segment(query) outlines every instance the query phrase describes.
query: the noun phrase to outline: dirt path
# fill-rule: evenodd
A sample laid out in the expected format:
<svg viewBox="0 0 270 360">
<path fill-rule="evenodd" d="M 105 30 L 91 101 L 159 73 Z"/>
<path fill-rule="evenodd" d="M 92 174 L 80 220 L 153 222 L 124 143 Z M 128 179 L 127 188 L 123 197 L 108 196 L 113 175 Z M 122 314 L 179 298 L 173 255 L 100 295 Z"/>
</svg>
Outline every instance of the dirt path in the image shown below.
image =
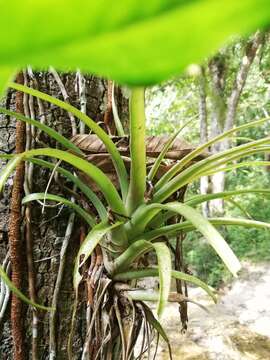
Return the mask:
<svg viewBox="0 0 270 360">
<path fill-rule="evenodd" d="M 233 283 L 230 289 L 227 289 L 225 294 L 220 294 L 218 305 L 213 305 L 201 290 L 195 289 L 191 289 L 189 297 L 203 304 L 209 311 L 209 315 L 192 303 L 189 307 L 189 330 L 184 336 L 180 332 L 180 326 L 177 305 L 169 305 L 164 316 L 163 324 L 171 340 L 175 360 L 270 360 L 270 264 L 252 265 L 244 262 L 242 274 Z M 165 360 L 169 359 L 166 347 L 163 343 L 159 348 L 157 360 Z"/>
</svg>

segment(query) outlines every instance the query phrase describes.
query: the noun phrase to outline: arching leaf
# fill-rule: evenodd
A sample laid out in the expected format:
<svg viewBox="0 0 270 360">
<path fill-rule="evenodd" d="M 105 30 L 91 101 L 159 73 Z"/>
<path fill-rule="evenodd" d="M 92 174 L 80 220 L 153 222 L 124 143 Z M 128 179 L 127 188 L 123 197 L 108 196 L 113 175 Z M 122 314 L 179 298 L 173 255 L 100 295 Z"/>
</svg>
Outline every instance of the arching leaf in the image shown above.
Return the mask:
<svg viewBox="0 0 270 360">
<path fill-rule="evenodd" d="M 159 299 L 157 308 L 157 312 L 160 317 L 163 312 L 167 302 L 170 290 L 171 276 L 171 268 L 172 270 L 171 257 L 170 252 L 166 244 L 159 242 L 151 243 L 142 239 L 135 242 L 127 248 L 128 249 L 117 258 L 115 259 L 114 264 L 114 271 L 113 276 L 117 276 L 117 274 L 126 270 L 130 267 L 132 263 L 142 255 L 152 249 L 156 252 L 158 264 L 159 288 Z"/>
<path fill-rule="evenodd" d="M 68 149 L 73 150 L 73 152 L 83 155 L 83 153 L 76 145 L 59 133 L 50 127 L 44 124 L 39 121 L 34 120 L 16 112 L 8 110 L 4 108 L 0 107 L 0 113 L 2 113 L 9 116 L 14 117 L 18 120 L 34 126 L 38 128 L 46 133 L 51 137 Z"/>
<path fill-rule="evenodd" d="M 165 210 L 174 212 L 183 216 L 185 219 L 190 221 L 194 227 L 196 229 L 203 234 L 206 239 L 223 261 L 231 273 L 235 276 L 241 267 L 239 260 L 237 258 L 227 243 L 223 238 L 219 232 L 213 227 L 209 221 L 205 218 L 196 210 L 189 206 L 182 203 L 174 202 L 163 204 L 151 204 L 147 206 L 143 207 L 137 211 L 136 222 L 133 218 L 131 221 L 132 225 L 130 225 L 129 233 L 137 234 L 139 232 L 137 228 L 139 228 L 140 232 L 144 232 L 145 227 L 158 212 L 158 211 Z"/>
<path fill-rule="evenodd" d="M 41 305 L 38 304 L 33 302 L 23 294 L 20 290 L 16 288 L 12 281 L 11 281 L 6 273 L 2 267 L 0 265 L 0 276 L 5 283 L 12 292 L 19 298 L 26 303 L 38 309 L 49 311 L 53 310 L 52 309 L 52 308 Z"/>
<path fill-rule="evenodd" d="M 105 207 L 101 201 L 95 193 L 83 182 L 76 176 L 74 175 L 69 171 L 59 166 L 55 167 L 55 164 L 52 163 L 41 159 L 31 158 L 27 160 L 42 167 L 46 167 L 52 170 L 55 169 L 58 173 L 62 174 L 65 178 L 73 182 L 83 193 L 96 209 L 101 219 L 103 220 L 107 219 L 107 211 Z"/>
<path fill-rule="evenodd" d="M 197 230 L 195 225 L 194 225 L 189 221 L 185 221 L 180 223 L 169 225 L 164 226 L 148 232 L 144 233 L 144 240 L 151 241 L 158 238 L 162 236 L 168 236 L 179 233 L 180 231 L 187 232 Z M 209 218 L 207 219 L 212 225 L 217 226 L 241 226 L 249 228 L 266 229 L 270 229 L 270 225 L 269 223 L 253 220 L 238 218 L 228 218 L 221 217 L 217 218 Z M 137 238 L 132 241 L 137 242 Z"/>
<path fill-rule="evenodd" d="M 141 269 L 128 271 L 121 273 L 116 274 L 114 277 L 115 280 L 122 281 L 151 277 L 155 277 L 159 276 L 159 270 L 156 268 L 144 268 L 146 269 Z M 208 285 L 196 277 L 179 271 L 173 270 L 171 270 L 171 276 L 179 280 L 185 281 L 197 286 L 201 287 L 214 301 L 214 302 L 218 302 L 217 301 L 216 297 L 213 292 Z"/>
<path fill-rule="evenodd" d="M 101 222 L 94 227 L 88 234 L 81 245 L 76 257 L 74 269 L 73 274 L 73 285 L 77 294 L 78 287 L 81 281 L 82 277 L 79 271 L 81 267 L 87 260 L 95 248 L 106 234 L 116 227 L 122 224 L 120 221 L 112 225 L 106 222 Z"/>
<path fill-rule="evenodd" d="M 36 156 L 49 156 L 57 158 L 66 162 L 70 164 L 76 168 L 82 171 L 88 176 L 94 180 L 103 193 L 106 199 L 112 210 L 118 214 L 125 215 L 125 208 L 123 203 L 117 191 L 111 182 L 103 172 L 95 166 L 83 159 L 77 156 L 72 154 L 65 151 L 49 148 L 43 148 L 41 149 L 36 149 L 27 151 L 15 157 L 10 161 L 1 174 L 0 179 L 0 191 L 3 184 L 14 169 L 19 161 L 26 160 L 29 158 L 32 158 Z"/>
<path fill-rule="evenodd" d="M 122 193 L 124 199 L 126 198 L 128 187 L 127 172 L 123 160 L 120 155 L 115 145 L 111 139 L 101 127 L 94 121 L 88 116 L 70 104 L 66 102 L 60 100 L 54 97 L 42 92 L 17 83 L 9 83 L 10 87 L 23 92 L 39 98 L 49 102 L 71 113 L 87 125 L 100 139 L 104 144 L 108 152 L 111 155 L 116 171 L 118 175 Z"/>
<path fill-rule="evenodd" d="M 95 221 L 93 217 L 77 204 L 63 197 L 57 195 L 46 193 L 34 193 L 27 195 L 23 198 L 22 203 L 23 204 L 25 204 L 32 201 L 36 201 L 41 200 L 41 201 L 45 200 L 54 201 L 65 205 L 71 208 L 87 222 L 89 226 L 93 227 L 95 225 Z"/>
</svg>

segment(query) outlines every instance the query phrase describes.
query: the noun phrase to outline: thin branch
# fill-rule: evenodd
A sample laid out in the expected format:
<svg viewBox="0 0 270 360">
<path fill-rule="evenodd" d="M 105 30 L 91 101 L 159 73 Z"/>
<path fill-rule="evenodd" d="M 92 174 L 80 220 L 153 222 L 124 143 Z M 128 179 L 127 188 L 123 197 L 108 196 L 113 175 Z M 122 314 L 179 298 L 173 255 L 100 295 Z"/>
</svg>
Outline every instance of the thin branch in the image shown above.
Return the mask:
<svg viewBox="0 0 270 360">
<path fill-rule="evenodd" d="M 202 145 L 208 141 L 208 137 L 207 106 L 206 100 L 207 96 L 206 91 L 206 83 L 205 70 L 202 66 L 201 69 L 201 74 L 199 78 L 199 110 L 200 132 L 200 141 Z M 201 194 L 206 194 L 209 192 L 210 186 L 210 181 L 209 177 L 205 176 L 204 176 L 200 178 L 200 190 Z M 209 204 L 209 202 L 205 202 L 202 207 L 202 209 L 204 216 L 208 217 L 210 213 Z"/>
<path fill-rule="evenodd" d="M 31 205 L 27 203 L 25 210 L 25 234 L 27 257 L 28 285 L 29 289 L 29 293 L 31 301 L 37 303 L 36 288 L 36 278 L 33 254 L 32 222 L 32 218 Z M 38 323 L 39 321 L 36 309 L 32 308 L 32 360 L 38 360 Z M 29 195 L 31 191 L 33 182 L 33 178 L 34 164 L 32 163 L 25 162 L 25 167 L 24 190 L 25 194 Z M 34 107 L 33 96 L 28 96 L 30 95 L 24 93 L 23 100 L 24 110 L 24 114 L 28 117 L 35 119 L 35 111 Z M 28 124 L 26 124 L 26 136 L 25 151 L 29 150 L 35 147 L 35 130 Z M 28 79 L 27 74 L 24 70 L 24 85 L 28 85 Z M 28 72 L 33 76 L 30 70 L 29 68 Z"/>
<path fill-rule="evenodd" d="M 108 80 L 107 83 L 107 102 L 106 109 L 104 115 L 104 123 L 106 127 L 107 131 L 110 135 L 113 135 L 114 132 L 112 120 L 113 119 L 112 104 L 112 88 L 113 84 L 111 80 Z"/>
<path fill-rule="evenodd" d="M 47 113 L 46 113 L 42 100 L 39 98 L 37 98 L 38 110 L 39 115 L 35 117 L 38 118 L 39 118 L 41 123 L 44 124 L 46 124 L 47 119 L 46 118 Z M 29 66 L 27 71 L 29 76 L 31 80 L 31 87 L 35 89 L 39 90 L 39 87 L 38 82 L 33 71 L 31 67 Z M 36 130 L 34 126 L 31 127 L 32 131 L 32 140 L 37 142 L 41 141 L 39 139 L 41 132 L 40 130 Z M 29 103 L 29 105 L 30 107 L 32 102 L 33 104 L 33 98 L 32 100 L 30 96 L 29 98 L 30 99 Z M 33 116 L 35 116 L 34 110 L 32 113 Z"/>
<path fill-rule="evenodd" d="M 242 59 L 241 65 L 235 79 L 233 89 L 230 96 L 228 100 L 228 108 L 226 116 L 224 129 L 225 131 L 230 129 L 233 127 L 237 108 L 241 94 L 245 85 L 250 68 L 262 43 L 263 39 L 262 32 L 258 31 L 253 38 L 247 43 L 245 51 L 245 55 Z"/>
<path fill-rule="evenodd" d="M 57 71 L 52 67 L 50 67 L 50 71 L 59 87 L 62 95 L 65 102 L 70 103 L 69 98 L 69 96 L 65 87 Z M 77 129 L 75 117 L 72 113 L 68 112 L 68 113 L 70 120 L 72 132 L 72 136 L 75 136 L 77 133 Z"/>
<path fill-rule="evenodd" d="M 115 83 L 113 83 L 112 86 L 112 108 L 113 116 L 115 124 L 117 130 L 118 136 L 125 136 L 125 133 L 123 128 L 122 123 L 119 117 L 117 106 L 115 99 Z"/>
<path fill-rule="evenodd" d="M 87 106 L 86 89 L 86 81 L 80 70 L 78 70 L 76 74 L 76 76 L 78 80 L 78 90 L 80 102 L 80 111 L 85 114 L 86 114 L 87 110 Z M 85 132 L 85 123 L 81 121 L 80 120 L 79 132 L 80 134 L 84 134 Z"/>
<path fill-rule="evenodd" d="M 70 241 L 74 226 L 75 213 L 71 213 L 69 217 L 64 238 L 61 249 L 59 267 L 56 281 L 53 294 L 52 303 L 52 308 L 55 309 L 50 312 L 49 325 L 50 334 L 49 335 L 49 360 L 55 360 L 57 355 L 56 329 L 57 312 L 58 302 L 61 287 L 65 268 L 67 251 Z"/>
</svg>

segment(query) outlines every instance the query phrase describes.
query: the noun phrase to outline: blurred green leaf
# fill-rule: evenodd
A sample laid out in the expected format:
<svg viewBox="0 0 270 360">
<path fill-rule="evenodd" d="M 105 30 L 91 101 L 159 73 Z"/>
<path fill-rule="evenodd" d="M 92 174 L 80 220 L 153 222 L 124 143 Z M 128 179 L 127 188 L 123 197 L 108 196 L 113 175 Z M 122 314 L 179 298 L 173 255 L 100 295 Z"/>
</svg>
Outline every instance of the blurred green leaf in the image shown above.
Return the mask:
<svg viewBox="0 0 270 360">
<path fill-rule="evenodd" d="M 80 0 L 49 0 L 43 1 L 29 0 L 25 2 L 18 0 L 5 1 L 1 0 L 1 15 L 0 66 L 20 67 L 30 64 L 35 67 L 43 68 L 52 65 L 59 69 L 75 70 L 78 66 L 83 70 L 114 79 L 122 83 L 146 85 L 158 82 L 181 72 L 188 64 L 200 61 L 225 42 L 229 36 L 239 33 L 245 34 L 269 23 L 269 0 L 224 1 L 202 0 L 193 1 L 175 0 L 150 0 L 146 2 L 142 0 L 117 0 L 112 3 L 107 0 L 94 1 Z"/>
<path fill-rule="evenodd" d="M 9 80 L 11 80 L 12 76 L 14 72 L 12 68 L 8 66 L 1 66 L 0 69 L 0 97 L 1 95 L 5 89 Z"/>
</svg>

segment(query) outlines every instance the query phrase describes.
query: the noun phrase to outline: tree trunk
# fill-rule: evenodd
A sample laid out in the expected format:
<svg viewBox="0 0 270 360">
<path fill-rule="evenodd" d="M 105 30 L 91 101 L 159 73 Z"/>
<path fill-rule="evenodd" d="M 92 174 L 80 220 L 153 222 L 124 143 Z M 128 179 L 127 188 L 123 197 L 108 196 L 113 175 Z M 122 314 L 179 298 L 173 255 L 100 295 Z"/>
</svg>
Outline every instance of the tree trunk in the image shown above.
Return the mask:
<svg viewBox="0 0 270 360">
<path fill-rule="evenodd" d="M 235 123 L 237 109 L 240 97 L 244 88 L 250 69 L 262 42 L 263 36 L 261 32 L 257 32 L 251 39 L 247 41 L 244 51 L 244 55 L 238 70 L 235 76 L 235 80 L 229 95 L 226 95 L 226 63 L 224 54 L 220 54 L 213 58 L 209 63 L 209 70 L 212 88 L 211 100 L 212 104 L 211 131 L 211 138 L 215 137 L 223 132 L 232 129 Z M 220 172 L 215 174 L 211 177 L 212 189 L 212 193 L 223 192 L 225 187 L 225 172 Z M 221 198 L 210 201 L 209 207 L 211 216 L 224 213 L 224 202 Z M 213 153 L 229 149 L 232 143 L 227 139 L 216 144 L 212 148 Z"/>
<path fill-rule="evenodd" d="M 208 141 L 208 132 L 207 111 L 207 107 L 206 100 L 207 96 L 206 85 L 206 79 L 205 70 L 202 66 L 198 84 L 199 88 L 199 110 L 200 132 L 200 141 L 202 145 Z M 200 178 L 200 194 L 206 194 L 210 192 L 210 180 L 208 176 L 204 176 Z M 202 206 L 202 212 L 205 217 L 209 217 L 210 213 L 209 206 L 209 202 L 204 202 Z"/>
<path fill-rule="evenodd" d="M 30 212 L 32 216 L 26 218 L 24 209 L 24 223 L 22 227 L 23 240 L 27 242 L 31 233 L 34 247 L 27 250 L 28 274 L 28 279 L 32 284 L 32 288 L 28 293 L 27 277 L 23 271 L 25 284 L 21 290 L 29 296 L 36 296 L 36 301 L 49 306 L 57 298 L 57 311 L 54 315 L 44 312 L 33 313 L 32 308 L 24 306 L 24 335 L 25 359 L 67 359 L 67 341 L 70 331 L 71 314 L 74 298 L 72 283 L 72 272 L 74 257 L 80 245 L 80 240 L 83 236 L 83 227 L 80 220 L 63 207 L 45 207 L 43 213 L 40 205 L 33 204 Z M 66 101 L 79 108 L 102 126 L 105 130 L 115 131 L 112 121 L 111 108 L 106 105 L 111 103 L 107 90 L 107 81 L 93 76 L 84 76 L 78 72 L 74 74 L 57 74 L 53 68 L 47 73 L 34 73 L 29 69 L 23 73 L 25 84 Z M 70 114 L 54 106 L 24 94 L 24 113 L 28 116 L 35 118 L 54 128 L 60 133 L 69 138 L 77 131 L 88 131 Z M 0 202 L 0 262 L 3 263 L 7 253 L 8 245 L 8 230 L 9 202 L 13 180 L 9 179 Z M 45 192 L 51 174 L 49 170 L 36 166 L 26 165 L 25 191 L 38 192 Z M 80 358 L 86 331 L 86 297 L 82 294 L 79 305 L 73 344 L 74 359 Z M 0 148 L 2 152 L 13 153 L 16 141 L 15 130 L 15 119 L 0 115 L 1 122 L 0 131 Z M 13 359 L 13 343 L 11 337 L 10 309 L 8 308 L 1 323 L 0 348 L 0 359 Z M 55 147 L 54 141 L 46 135 L 27 126 L 27 148 L 48 146 Z M 120 118 L 125 123 L 128 118 L 128 104 L 127 99 L 123 97 L 121 90 L 117 87 L 115 93 L 116 101 Z M 70 198 L 71 194 L 67 192 L 62 180 L 59 176 L 54 176 L 49 188 L 49 192 L 63 195 Z M 1 105 L 15 111 L 15 92 L 10 90 Z M 62 272 L 62 281 L 59 281 L 59 268 Z M 23 257 L 22 261 L 27 270 L 27 264 Z"/>
</svg>

